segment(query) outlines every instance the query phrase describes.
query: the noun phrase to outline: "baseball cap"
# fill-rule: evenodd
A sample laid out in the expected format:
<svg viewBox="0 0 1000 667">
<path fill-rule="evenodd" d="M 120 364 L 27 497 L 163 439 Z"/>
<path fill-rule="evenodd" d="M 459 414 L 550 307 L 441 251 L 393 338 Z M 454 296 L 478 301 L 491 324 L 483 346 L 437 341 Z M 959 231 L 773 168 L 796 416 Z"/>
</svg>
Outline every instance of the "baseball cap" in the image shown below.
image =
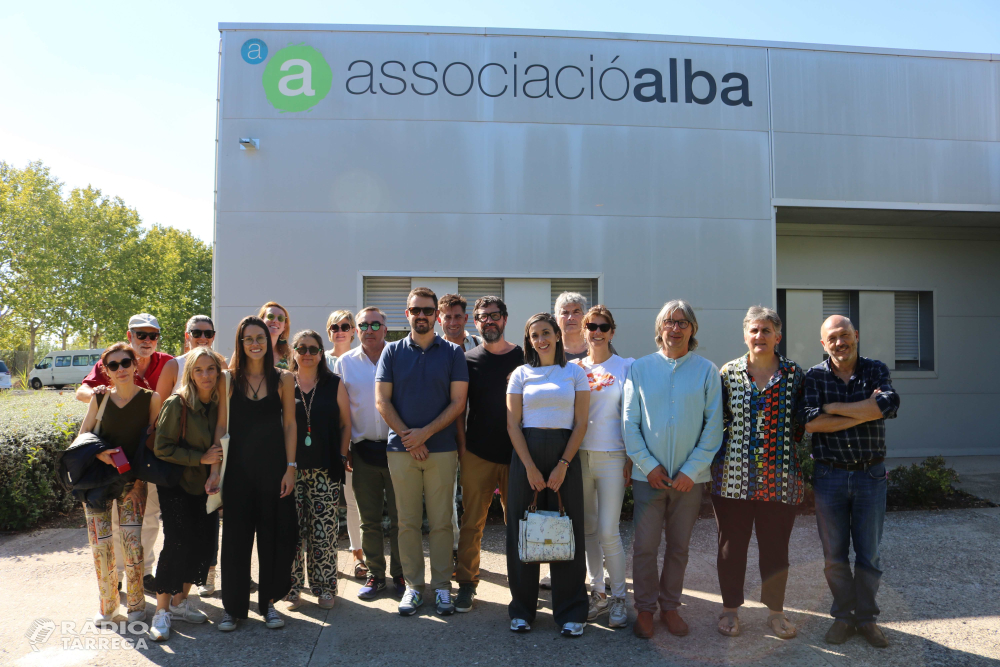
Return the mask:
<svg viewBox="0 0 1000 667">
<path fill-rule="evenodd" d="M 144 327 L 151 327 L 160 330 L 160 326 L 157 319 L 153 315 L 146 313 L 141 313 L 132 316 L 129 320 L 127 328 L 132 329 Z"/>
</svg>

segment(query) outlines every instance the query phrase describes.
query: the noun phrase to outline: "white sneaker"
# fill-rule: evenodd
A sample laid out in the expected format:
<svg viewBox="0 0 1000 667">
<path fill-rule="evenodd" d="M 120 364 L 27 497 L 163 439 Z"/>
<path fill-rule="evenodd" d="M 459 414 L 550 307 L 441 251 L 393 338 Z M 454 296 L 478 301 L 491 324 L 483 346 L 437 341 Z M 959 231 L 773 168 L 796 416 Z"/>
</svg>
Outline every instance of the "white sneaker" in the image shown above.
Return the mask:
<svg viewBox="0 0 1000 667">
<path fill-rule="evenodd" d="M 189 598 L 185 598 L 179 605 L 170 604 L 169 609 L 172 620 L 181 620 L 190 623 L 202 623 L 207 620 L 207 616 L 200 610 L 194 607 Z"/>
<path fill-rule="evenodd" d="M 511 620 L 510 626 L 510 630 L 513 632 L 523 633 L 524 632 L 529 632 L 531 628 L 527 621 L 523 619 L 518 619 L 516 618 Z"/>
<path fill-rule="evenodd" d="M 568 623 L 563 624 L 561 631 L 561 635 L 568 637 L 577 637 L 582 635 L 585 624 L 581 623 L 568 622 Z"/>
<path fill-rule="evenodd" d="M 610 600 L 607 596 L 603 596 L 595 591 L 590 596 L 588 613 L 586 621 L 591 622 L 598 618 L 599 616 L 608 612 L 610 608 Z"/>
<path fill-rule="evenodd" d="M 200 597 L 208 597 L 213 595 L 216 591 L 216 571 L 215 567 L 210 567 L 207 575 L 205 584 L 198 587 L 198 592 Z"/>
<path fill-rule="evenodd" d="M 628 616 L 627 611 L 626 601 L 624 597 L 610 597 L 610 611 L 608 627 L 613 628 L 620 628 L 627 627 Z"/>
<path fill-rule="evenodd" d="M 101 614 L 100 612 L 94 616 L 93 621 L 96 627 L 100 627 L 105 624 L 113 623 L 115 618 L 119 615 L 119 608 L 118 608 L 107 614 Z"/>
<path fill-rule="evenodd" d="M 165 641 L 170 637 L 171 619 L 171 614 L 169 610 L 158 610 L 154 616 L 149 632 L 150 637 L 155 641 Z"/>
<path fill-rule="evenodd" d="M 128 623 L 139 622 L 143 622 L 146 620 L 147 616 L 145 608 L 143 609 L 128 613 L 127 617 Z"/>
</svg>

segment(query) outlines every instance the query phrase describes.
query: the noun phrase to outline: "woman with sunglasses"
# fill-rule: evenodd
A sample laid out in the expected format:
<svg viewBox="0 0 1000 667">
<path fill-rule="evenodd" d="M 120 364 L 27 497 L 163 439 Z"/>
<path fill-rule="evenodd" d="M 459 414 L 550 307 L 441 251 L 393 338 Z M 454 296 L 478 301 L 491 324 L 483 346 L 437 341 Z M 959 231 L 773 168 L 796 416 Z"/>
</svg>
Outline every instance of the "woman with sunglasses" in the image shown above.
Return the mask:
<svg viewBox="0 0 1000 667">
<path fill-rule="evenodd" d="M 270 301 L 262 306 L 257 317 L 261 319 L 266 323 L 271 339 L 271 346 L 274 353 L 275 366 L 286 371 L 290 363 L 290 355 L 289 338 L 291 334 L 290 319 L 286 309 L 276 302 Z"/>
<path fill-rule="evenodd" d="M 185 328 L 183 354 L 166 362 L 157 382 L 156 390 L 162 397 L 166 397 L 180 390 L 182 382 L 183 369 L 190 352 L 200 347 L 212 347 L 215 335 L 213 320 L 207 315 L 194 315 L 187 322 Z"/>
<path fill-rule="evenodd" d="M 311 329 L 296 334 L 293 340 L 292 372 L 295 379 L 295 396 L 297 432 L 295 499 L 299 531 L 298 545 L 292 571 L 292 587 L 286 599 L 292 611 L 304 603 L 300 593 L 306 586 L 306 576 L 308 572 L 308 587 L 322 609 L 333 608 L 337 591 L 337 548 L 339 525 L 338 511 L 341 483 L 345 467 L 349 469 L 348 456 L 350 441 L 350 405 L 346 389 L 338 376 L 331 372 L 324 360 L 324 350 L 320 335 Z"/>
<path fill-rule="evenodd" d="M 353 474 L 351 470 L 346 470 L 344 478 L 343 490 L 346 506 L 346 520 L 351 552 L 354 558 L 353 577 L 366 580 L 369 574 L 363 555 L 360 514 L 353 489 Z M 333 344 L 333 349 L 324 354 L 329 370 L 334 372 L 336 360 L 350 351 L 354 339 L 356 322 L 353 314 L 347 310 L 338 310 L 331 313 L 328 318 L 327 327 L 328 338 Z"/>
<path fill-rule="evenodd" d="M 627 457 L 621 429 L 622 407 L 622 388 L 634 358 L 624 359 L 611 351 L 610 347 L 616 328 L 612 313 L 602 304 L 588 309 L 581 322 L 589 355 L 574 362 L 586 372 L 590 390 L 589 424 L 579 454 L 583 481 L 584 525 L 587 564 L 591 583 L 591 593 L 587 621 L 592 622 L 603 614 L 609 613 L 609 628 L 627 627 L 626 587 L 625 574 L 626 559 L 619 530 L 620 516 L 626 488 L 631 482 L 632 461 Z M 610 575 L 611 598 L 605 594 L 604 564 Z"/>
<path fill-rule="evenodd" d="M 296 453 L 295 384 L 292 374 L 275 367 L 272 337 L 264 320 L 249 315 L 240 322 L 236 337 L 228 420 L 225 402 L 221 402 L 216 436 L 221 440 L 227 424 L 230 437 L 224 490 L 225 516 L 222 539 L 222 597 L 225 613 L 219 625 L 221 631 L 235 631 L 239 620 L 248 617 L 251 576 L 251 551 L 256 537 L 259 568 L 258 609 L 265 619 L 267 628 L 283 628 L 284 621 L 274 608 L 274 601 L 285 597 L 291 588 L 291 572 L 298 537 L 294 497 Z M 209 493 L 217 492 L 220 463 L 215 463 L 206 485 Z"/>
<path fill-rule="evenodd" d="M 537 493 L 537 509 L 558 510 L 561 504 L 573 524 L 575 555 L 573 560 L 550 563 L 552 594 L 552 614 L 564 637 L 576 637 L 582 635 L 588 611 L 581 466 L 576 454 L 587 430 L 590 390 L 584 370 L 566 361 L 560 328 L 554 316 L 539 312 L 527 321 L 524 333 L 525 364 L 512 371 L 507 390 L 507 428 L 514 450 L 509 471 L 506 544 L 508 582 L 512 598 L 508 611 L 511 632 L 527 632 L 536 615 L 539 583 L 539 563 L 522 563 L 518 555 L 519 528 L 518 519 L 523 517 Z"/>
<path fill-rule="evenodd" d="M 84 505 L 89 541 L 97 570 L 101 609 L 95 618 L 96 623 L 111 622 L 119 612 L 119 597 L 116 559 L 112 533 L 112 511 L 118 514 L 125 573 L 129 622 L 145 621 L 146 605 L 143 586 L 143 548 L 141 542 L 141 531 L 146 495 L 146 483 L 138 480 L 124 482 L 113 497 L 104 500 L 99 508 Z M 120 342 L 109 346 L 101 355 L 101 362 L 111 383 L 111 391 L 93 394 L 80 433 L 95 432 L 112 447 L 101 452 L 96 458 L 103 464 L 116 466 L 115 458 L 122 453 L 132 461 L 143 435 L 155 423 L 161 404 L 159 394 L 149 389 L 141 388 L 135 384 L 136 353 L 128 343 Z M 109 401 L 98 425 L 97 416 L 103 401 Z"/>
</svg>

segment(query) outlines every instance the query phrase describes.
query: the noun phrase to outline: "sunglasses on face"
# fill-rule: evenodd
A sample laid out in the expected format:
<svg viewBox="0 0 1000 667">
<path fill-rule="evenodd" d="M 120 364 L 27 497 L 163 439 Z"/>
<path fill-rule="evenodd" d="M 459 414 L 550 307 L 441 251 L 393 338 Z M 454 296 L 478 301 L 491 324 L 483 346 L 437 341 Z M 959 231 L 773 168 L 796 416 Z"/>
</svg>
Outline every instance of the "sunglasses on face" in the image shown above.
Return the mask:
<svg viewBox="0 0 1000 667">
<path fill-rule="evenodd" d="M 157 331 L 152 333 L 139 331 L 133 331 L 131 332 L 138 340 L 143 341 L 148 339 L 155 342 L 160 335 Z"/>
<path fill-rule="evenodd" d="M 203 337 L 207 339 L 213 339 L 216 333 L 214 330 L 192 330 L 188 332 L 192 338 L 199 339 Z"/>
<path fill-rule="evenodd" d="M 339 324 L 333 324 L 329 327 L 329 331 L 334 332 L 338 331 L 342 332 L 346 332 L 350 331 L 352 327 L 350 323 L 346 321 Z"/>
<path fill-rule="evenodd" d="M 495 312 L 483 313 L 479 313 L 474 316 L 476 321 L 481 322 L 486 322 L 490 320 L 497 322 L 505 316 L 499 311 L 493 311 Z"/>
<path fill-rule="evenodd" d="M 379 322 L 365 323 L 363 322 L 358 325 L 359 330 L 364 331 L 371 329 L 371 331 L 376 332 L 380 330 L 383 325 Z"/>
<path fill-rule="evenodd" d="M 406 310 L 412 316 L 417 316 L 421 314 L 428 317 L 432 317 L 437 313 L 437 309 L 433 307 L 411 307 Z"/>
<path fill-rule="evenodd" d="M 677 327 L 680 330 L 685 330 L 689 328 L 691 323 L 687 320 L 676 320 L 668 319 L 663 322 L 663 328 L 670 329 Z"/>
<path fill-rule="evenodd" d="M 265 345 L 267 341 L 267 337 L 264 335 L 258 335 L 255 337 L 247 336 L 242 338 L 242 342 L 247 346 L 255 344 L 260 345 Z"/>
<path fill-rule="evenodd" d="M 317 346 L 311 346 L 301 345 L 295 348 L 295 350 L 299 355 L 317 355 L 322 350 Z"/>
<path fill-rule="evenodd" d="M 591 322 L 586 325 L 587 330 L 591 332 L 595 332 L 599 330 L 605 333 L 611 330 L 611 325 L 607 323 L 598 324 Z"/>
<path fill-rule="evenodd" d="M 123 369 L 127 369 L 131 367 L 134 361 L 130 358 L 126 358 L 120 361 L 110 361 L 106 363 L 106 368 L 112 372 L 117 372 L 119 368 Z"/>
<path fill-rule="evenodd" d="M 283 323 L 285 320 L 285 316 L 280 314 L 276 315 L 272 313 L 265 314 L 265 320 L 272 321 L 276 319 L 279 323 Z"/>
</svg>

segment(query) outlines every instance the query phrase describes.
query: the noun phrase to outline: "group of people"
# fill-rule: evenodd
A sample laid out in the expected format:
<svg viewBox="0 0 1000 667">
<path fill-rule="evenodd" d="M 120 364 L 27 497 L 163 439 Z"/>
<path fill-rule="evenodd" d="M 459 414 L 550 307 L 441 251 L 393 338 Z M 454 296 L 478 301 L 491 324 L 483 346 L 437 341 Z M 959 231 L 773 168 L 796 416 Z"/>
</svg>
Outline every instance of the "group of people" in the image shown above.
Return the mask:
<svg viewBox="0 0 1000 667">
<path fill-rule="evenodd" d="M 91 405 L 81 431 L 93 431 L 131 458 L 145 436 L 158 457 L 185 467 L 180 484 L 163 489 L 132 480 L 99 508 L 86 508 L 101 595 L 100 620 L 118 613 L 115 561 L 125 571 L 129 620 L 145 619 L 144 587 L 158 596 L 150 636 L 166 640 L 172 621 L 206 621 L 188 595 L 194 585 L 203 596 L 214 592 L 216 566 L 221 570 L 224 632 L 248 617 L 250 589 L 258 588 L 258 608 L 270 629 L 284 626 L 275 601 L 296 609 L 310 593 L 324 609 L 335 605 L 340 495 L 346 495 L 348 534 L 362 601 L 395 592 L 400 616 L 414 615 L 428 597 L 440 616 L 472 611 L 479 583 L 482 534 L 495 491 L 505 511 L 510 631 L 527 633 L 536 619 L 539 586 L 550 587 L 552 615 L 564 636 L 574 637 L 606 613 L 611 628 L 627 627 L 626 558 L 618 525 L 627 487 L 634 498 L 633 589 L 635 636 L 653 637 L 655 613 L 673 636 L 689 633 L 680 610 L 689 543 L 707 486 L 718 523 L 718 572 L 723 604 L 717 632 L 730 637 L 740 635 L 749 539 L 756 530 L 767 626 L 781 640 L 796 637 L 796 627 L 784 612 L 789 540 L 805 485 L 796 447 L 806 431 L 812 433 L 817 521 L 833 603 L 827 642 L 840 644 L 857 632 L 876 648 L 888 645 L 878 624 L 879 546 L 885 509 L 885 419 L 895 417 L 900 402 L 884 363 L 858 356 L 859 334 L 847 317 L 831 316 L 819 330 L 827 360 L 806 371 L 778 353 L 782 323 L 775 310 L 751 306 L 742 324 L 747 353 L 720 368 L 696 353 L 698 322 L 693 307 L 683 299 L 666 302 L 654 321 L 655 353 L 636 359 L 619 357 L 612 344 L 617 325 L 609 309 L 572 292 L 559 295 L 553 313 L 537 313 L 524 324 L 522 346 L 506 341 L 507 307 L 499 296 L 482 296 L 471 307 L 477 335 L 467 333 L 468 303 L 463 296 L 413 288 L 406 301 L 409 335 L 388 343 L 386 314 L 374 306 L 332 313 L 327 323 L 328 353 L 321 335 L 309 329 L 293 335 L 287 310 L 272 301 L 237 326 L 236 351 L 228 362 L 210 349 L 216 333 L 209 317 L 193 316 L 184 335 L 190 351 L 175 360 L 155 351 L 160 325 L 147 313 L 130 319 L 126 342 L 111 345 L 77 393 Z M 530 508 L 564 511 L 572 521 L 575 557 L 549 563 L 550 577 L 540 581 L 540 564 L 520 561 L 518 522 Z M 217 561 L 219 513 L 208 498 L 223 492 L 221 561 Z M 164 546 L 151 573 L 158 513 L 163 520 Z M 425 515 L 429 529 L 430 577 L 425 570 L 421 531 Z M 251 550 L 256 536 L 260 582 L 250 580 Z M 463 512 L 459 526 L 455 501 L 460 484 Z M 656 555 L 663 538 L 667 546 L 662 569 Z M 98 456 L 109 465 L 115 449 Z"/>
</svg>

